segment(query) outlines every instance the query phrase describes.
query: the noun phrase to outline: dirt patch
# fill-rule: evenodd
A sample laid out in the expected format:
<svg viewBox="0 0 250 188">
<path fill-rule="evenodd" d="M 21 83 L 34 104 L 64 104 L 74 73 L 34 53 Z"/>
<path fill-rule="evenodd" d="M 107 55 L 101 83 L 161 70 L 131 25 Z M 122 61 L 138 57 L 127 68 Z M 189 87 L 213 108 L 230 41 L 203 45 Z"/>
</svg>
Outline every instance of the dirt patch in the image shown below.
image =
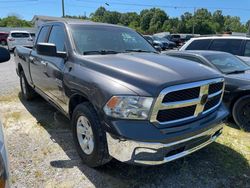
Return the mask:
<svg viewBox="0 0 250 188">
<path fill-rule="evenodd" d="M 13 187 L 117 187 L 121 188 L 126 187 L 249 187 L 250 183 L 250 134 L 231 126 L 225 126 L 223 134 L 217 142 L 191 155 L 179 160 L 164 165 L 151 167 L 141 167 L 124 164 L 113 159 L 109 164 L 97 169 L 92 169 L 83 164 L 76 152 L 73 142 L 70 126 L 70 122 L 56 110 L 43 100 L 38 98 L 31 102 L 26 102 L 21 100 L 17 94 L 12 96 L 5 96 L 0 98 L 0 112 L 5 128 L 10 159 L 11 175 L 11 183 Z"/>
</svg>

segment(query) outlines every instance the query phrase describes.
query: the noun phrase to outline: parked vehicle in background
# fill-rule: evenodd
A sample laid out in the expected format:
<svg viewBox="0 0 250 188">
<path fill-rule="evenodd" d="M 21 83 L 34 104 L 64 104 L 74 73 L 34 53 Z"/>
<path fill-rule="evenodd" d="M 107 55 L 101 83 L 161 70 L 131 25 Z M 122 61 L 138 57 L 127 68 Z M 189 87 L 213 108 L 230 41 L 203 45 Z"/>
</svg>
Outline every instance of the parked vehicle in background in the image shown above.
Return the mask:
<svg viewBox="0 0 250 188">
<path fill-rule="evenodd" d="M 154 41 L 151 35 L 143 35 L 143 36 L 150 44 L 154 46 Z M 157 45 L 156 43 L 155 45 Z"/>
<path fill-rule="evenodd" d="M 194 61 L 200 64 L 205 65 L 212 68 L 217 70 L 224 74 L 225 80 L 225 91 L 224 100 L 225 104 L 229 107 L 232 115 L 235 121 L 238 126 L 245 130 L 250 130 L 250 72 L 250 68 L 244 61 L 237 57 L 231 54 L 225 52 L 207 51 L 178 51 L 176 52 L 168 52 L 165 54 L 172 56 Z"/>
<path fill-rule="evenodd" d="M 34 33 L 30 33 L 31 38 L 32 36 L 33 41 L 35 41 L 36 34 Z"/>
<path fill-rule="evenodd" d="M 34 48 L 17 47 L 15 60 L 23 98 L 30 101 L 36 91 L 70 119 L 72 123 L 73 138 L 78 152 L 84 163 L 92 167 L 100 166 L 106 163 L 113 157 L 123 162 L 149 165 L 162 164 L 180 158 L 206 146 L 214 141 L 222 132 L 222 122 L 229 113 L 221 102 L 224 91 L 224 78 L 218 72 L 190 61 L 184 66 L 186 61 L 159 54 L 143 37 L 130 28 L 108 24 L 65 20 L 65 21 L 47 23 L 41 27 L 37 37 Z"/>
<path fill-rule="evenodd" d="M 171 41 L 176 43 L 177 46 L 181 46 L 185 43 L 181 40 L 181 38 L 180 34 L 172 34 L 170 35 L 169 35 L 167 39 Z"/>
<path fill-rule="evenodd" d="M 0 44 L 2 45 L 6 45 L 7 43 L 7 41 L 8 33 L 4 32 L 0 32 Z"/>
<path fill-rule="evenodd" d="M 25 31 L 11 31 L 9 34 L 8 39 L 7 37 L 7 42 L 9 51 L 13 51 L 17 46 L 22 46 L 32 48 L 33 46 L 33 40 L 29 32 Z"/>
<path fill-rule="evenodd" d="M 158 46 L 162 49 L 160 50 L 172 49 L 176 47 L 176 44 L 175 43 L 168 40 L 167 39 L 156 36 L 146 35 L 144 35 L 144 38 L 150 42 L 153 46 Z"/>
<path fill-rule="evenodd" d="M 195 37 L 195 35 L 189 34 L 180 34 L 180 39 L 184 45 L 188 40 L 189 40 L 194 37 Z"/>
<path fill-rule="evenodd" d="M 4 136 L 4 129 L 1 122 L 0 123 L 0 187 L 3 188 L 8 188 L 9 186 L 9 169 L 8 158 L 6 144 Z M 6 48 L 0 47 L 0 63 L 8 61 L 10 59 L 10 55 L 8 51 L 8 50 L 4 49 Z"/>
<path fill-rule="evenodd" d="M 158 44 L 156 43 L 160 44 L 160 45 L 162 49 L 163 50 L 176 48 L 176 44 L 173 42 L 172 42 L 165 38 L 163 38 L 156 36 L 152 36 L 154 43 Z"/>
<path fill-rule="evenodd" d="M 152 35 L 154 36 L 161 37 L 159 38 L 164 38 L 170 41 L 175 43 L 177 47 L 178 46 L 182 46 L 183 45 L 183 41 L 181 39 L 181 35 L 179 34 L 170 34 L 166 32 L 167 33 L 162 32 L 164 33 L 159 33 Z"/>
<path fill-rule="evenodd" d="M 217 37 L 208 37 L 194 38 L 190 39 L 187 43 L 180 48 L 180 51 L 187 50 L 206 50 L 221 51 L 230 53 L 239 57 L 243 60 L 249 65 L 250 65 L 250 38 L 246 37 L 234 36 L 219 36 L 221 37 L 215 36 Z"/>
</svg>

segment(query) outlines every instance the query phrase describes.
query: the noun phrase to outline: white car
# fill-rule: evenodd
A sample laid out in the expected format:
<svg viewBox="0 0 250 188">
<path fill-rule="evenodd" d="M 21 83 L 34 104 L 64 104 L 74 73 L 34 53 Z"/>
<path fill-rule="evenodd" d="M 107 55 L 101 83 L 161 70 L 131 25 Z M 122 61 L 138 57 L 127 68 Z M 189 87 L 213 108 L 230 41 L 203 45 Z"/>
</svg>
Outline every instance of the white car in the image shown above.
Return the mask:
<svg viewBox="0 0 250 188">
<path fill-rule="evenodd" d="M 179 49 L 180 51 L 187 50 L 206 50 L 221 51 L 230 53 L 237 56 L 250 65 L 250 38 L 248 37 L 234 36 L 221 36 L 223 37 L 218 36 L 214 37 L 207 37 L 193 38 L 191 39 L 184 45 Z"/>
<path fill-rule="evenodd" d="M 7 39 L 7 43 L 9 51 L 13 51 L 16 47 L 17 46 L 22 46 L 29 47 L 29 48 L 33 47 L 33 40 L 29 32 L 25 31 L 11 31 L 9 34 L 8 38 Z"/>
</svg>

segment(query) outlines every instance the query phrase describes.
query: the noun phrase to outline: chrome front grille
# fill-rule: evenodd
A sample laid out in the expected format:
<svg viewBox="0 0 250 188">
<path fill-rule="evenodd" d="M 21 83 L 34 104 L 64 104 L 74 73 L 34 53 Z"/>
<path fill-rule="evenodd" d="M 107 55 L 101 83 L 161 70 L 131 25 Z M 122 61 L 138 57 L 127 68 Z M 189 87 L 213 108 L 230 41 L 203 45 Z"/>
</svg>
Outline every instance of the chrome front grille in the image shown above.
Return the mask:
<svg viewBox="0 0 250 188">
<path fill-rule="evenodd" d="M 171 86 L 163 90 L 160 94 L 156 101 L 152 112 L 150 121 L 153 123 L 161 124 L 165 125 L 182 123 L 187 120 L 191 120 L 206 114 L 217 108 L 220 104 L 222 100 L 224 88 L 224 78 L 219 78 L 217 79 L 208 80 L 186 84 Z"/>
</svg>

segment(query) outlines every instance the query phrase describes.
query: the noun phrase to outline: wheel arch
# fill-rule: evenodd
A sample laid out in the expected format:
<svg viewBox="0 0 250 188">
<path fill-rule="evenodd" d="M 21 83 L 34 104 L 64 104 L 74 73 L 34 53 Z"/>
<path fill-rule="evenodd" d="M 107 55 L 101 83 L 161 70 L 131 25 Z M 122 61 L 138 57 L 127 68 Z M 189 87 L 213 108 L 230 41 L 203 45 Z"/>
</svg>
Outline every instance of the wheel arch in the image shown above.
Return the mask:
<svg viewBox="0 0 250 188">
<path fill-rule="evenodd" d="M 73 112 L 77 105 L 82 103 L 85 102 L 89 102 L 91 103 L 88 97 L 85 95 L 81 93 L 76 93 L 72 95 L 69 100 L 68 111 L 69 118 L 72 119 Z"/>
<path fill-rule="evenodd" d="M 233 106 L 234 108 L 235 103 L 243 97 L 249 95 L 250 97 L 250 90 L 243 90 L 245 91 L 241 91 L 236 94 L 232 99 L 230 106 L 230 110 L 232 113 Z"/>
<path fill-rule="evenodd" d="M 22 70 L 23 72 L 23 68 L 21 64 L 22 63 L 18 63 L 17 70 L 18 68 L 18 72 L 19 76 Z"/>
</svg>

